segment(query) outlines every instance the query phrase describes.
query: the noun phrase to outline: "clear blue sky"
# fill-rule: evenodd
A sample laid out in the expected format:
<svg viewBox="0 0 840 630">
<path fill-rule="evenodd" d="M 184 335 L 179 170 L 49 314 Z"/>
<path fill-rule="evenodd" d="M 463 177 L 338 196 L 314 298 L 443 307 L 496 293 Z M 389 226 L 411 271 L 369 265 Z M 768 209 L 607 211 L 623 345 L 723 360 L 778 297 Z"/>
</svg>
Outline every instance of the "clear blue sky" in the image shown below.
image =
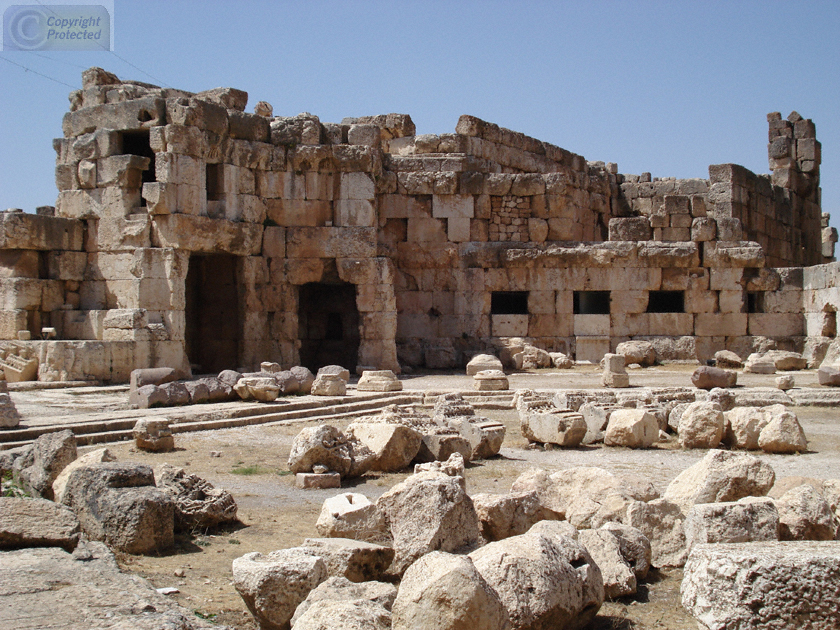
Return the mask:
<svg viewBox="0 0 840 630">
<path fill-rule="evenodd" d="M 617 162 L 622 173 L 651 172 L 654 176 L 707 177 L 709 163 L 735 162 L 759 173 L 768 173 L 766 113 L 795 111 L 814 120 L 823 149 L 822 182 L 824 211 L 833 212 L 832 225 L 840 227 L 840 4 L 839 0 L 801 2 L 768 0 L 689 1 L 459 2 L 268 1 L 116 0 L 113 24 L 115 52 L 0 52 L 0 207 L 33 208 L 55 202 L 53 138 L 61 136 L 61 120 L 71 88 L 23 70 L 9 60 L 78 88 L 82 69 L 96 64 L 122 77 L 196 91 L 227 85 L 249 92 L 249 111 L 259 99 L 271 102 L 276 116 L 308 111 L 331 123 L 348 116 L 396 112 L 411 114 L 419 134 L 452 132 L 460 114 L 471 114 L 558 145 L 593 160 Z"/>
</svg>

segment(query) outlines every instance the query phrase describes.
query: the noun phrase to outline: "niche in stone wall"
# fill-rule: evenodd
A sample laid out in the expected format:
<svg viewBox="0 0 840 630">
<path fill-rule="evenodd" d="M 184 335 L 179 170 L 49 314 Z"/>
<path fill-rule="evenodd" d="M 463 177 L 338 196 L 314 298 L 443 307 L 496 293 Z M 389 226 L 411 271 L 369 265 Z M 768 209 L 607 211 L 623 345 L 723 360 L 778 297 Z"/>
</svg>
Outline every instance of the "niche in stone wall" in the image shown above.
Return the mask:
<svg viewBox="0 0 840 630">
<path fill-rule="evenodd" d="M 354 284 L 338 282 L 327 282 L 307 283 L 299 287 L 299 311 L 298 316 L 301 364 L 314 372 L 323 366 L 337 364 L 352 370 L 357 366 L 360 342 L 359 317 L 356 302 L 356 288 Z"/>
<path fill-rule="evenodd" d="M 185 319 L 186 325 L 185 336 L 186 352 L 195 373 L 214 374 L 226 369 L 236 369 L 239 364 L 240 319 L 236 267 L 237 257 L 230 255 L 191 255 L 185 285 Z"/>
<path fill-rule="evenodd" d="M 747 292 L 747 313 L 764 313 L 764 292 Z"/>
<path fill-rule="evenodd" d="M 650 291 L 648 295 L 648 304 L 646 313 L 685 313 L 684 298 L 684 292 L 680 291 Z"/>
</svg>

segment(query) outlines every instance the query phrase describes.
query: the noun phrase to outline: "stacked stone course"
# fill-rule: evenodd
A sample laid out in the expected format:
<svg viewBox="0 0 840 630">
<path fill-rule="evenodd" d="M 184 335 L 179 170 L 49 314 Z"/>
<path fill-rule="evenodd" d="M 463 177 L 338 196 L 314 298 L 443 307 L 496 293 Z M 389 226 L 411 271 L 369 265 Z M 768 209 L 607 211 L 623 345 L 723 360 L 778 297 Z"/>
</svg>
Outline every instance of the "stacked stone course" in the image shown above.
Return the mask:
<svg viewBox="0 0 840 630">
<path fill-rule="evenodd" d="M 198 337 L 229 345 L 228 367 L 254 367 L 267 360 L 287 366 L 299 364 L 310 340 L 344 339 L 359 366 L 400 371 L 400 366 L 446 368 L 464 365 L 473 353 L 492 351 L 508 337 L 527 337 L 538 347 L 596 361 L 626 339 L 651 339 L 661 359 L 707 359 L 724 347 L 745 355 L 766 336 L 781 347 L 801 351 L 810 337 L 830 338 L 839 300 L 822 273 L 801 268 L 830 263 L 836 238 L 819 206 L 819 146 L 812 121 L 770 114 L 770 175 L 757 175 L 732 164 L 710 166 L 709 179 L 678 179 L 620 174 L 615 163 L 587 162 L 582 156 L 470 116 L 461 116 L 454 133 L 417 135 L 409 115 L 389 114 L 324 123 L 312 114 L 278 118 L 261 102 L 259 114 L 246 112 L 247 93 L 223 87 L 196 94 L 127 81 L 96 68 L 86 71 L 63 122 L 64 138 L 56 140 L 58 201 L 53 216 L 8 212 L 0 215 L 0 339 L 18 339 L 26 330 L 39 350 L 41 379 L 125 380 L 134 367 L 169 366 L 188 374 Z M 220 310 L 224 330 L 196 311 L 192 274 L 225 257 L 231 262 L 217 282 L 231 305 Z M 304 286 L 352 288 L 352 297 L 332 329 L 308 311 Z M 492 296 L 499 291 L 523 293 L 528 312 L 494 312 Z M 579 307 L 589 291 L 607 294 L 607 313 Z M 55 327 L 58 340 L 38 341 L 43 327 Z M 670 301 L 665 308 L 652 308 L 651 293 Z"/>
</svg>

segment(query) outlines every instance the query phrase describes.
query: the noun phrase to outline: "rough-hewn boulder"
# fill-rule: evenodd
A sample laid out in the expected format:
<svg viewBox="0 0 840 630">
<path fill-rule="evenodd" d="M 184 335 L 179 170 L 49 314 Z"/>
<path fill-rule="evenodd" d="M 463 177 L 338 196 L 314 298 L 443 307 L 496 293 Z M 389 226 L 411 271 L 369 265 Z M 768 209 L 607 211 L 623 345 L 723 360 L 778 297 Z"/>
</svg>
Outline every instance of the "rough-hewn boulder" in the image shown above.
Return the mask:
<svg viewBox="0 0 840 630">
<path fill-rule="evenodd" d="M 365 496 L 357 493 L 343 493 L 325 500 L 316 525 L 317 532 L 325 537 L 349 538 L 371 542 L 383 542 L 390 539 L 383 516 L 378 507 Z"/>
<path fill-rule="evenodd" d="M 637 588 L 637 581 L 635 572 L 622 555 L 618 539 L 609 531 L 602 529 L 584 529 L 579 532 L 578 540 L 587 550 L 601 571 L 606 599 L 612 599 L 636 593 Z"/>
<path fill-rule="evenodd" d="M 520 413 L 520 428 L 524 437 L 531 442 L 544 443 L 567 447 L 573 447 L 580 444 L 587 432 L 587 425 L 580 413 L 568 411 L 557 410 L 548 412 L 532 412 Z"/>
<path fill-rule="evenodd" d="M 769 465 L 750 455 L 719 450 L 711 450 L 701 460 L 678 475 L 668 486 L 663 496 L 681 507 L 686 514 L 694 504 L 734 501 L 746 496 L 764 496 L 772 488 L 775 478 L 775 473 Z"/>
<path fill-rule="evenodd" d="M 583 546 L 571 538 L 551 539 L 539 534 L 528 533 L 491 543 L 471 553 L 470 557 L 479 573 L 496 592 L 507 610 L 513 628 L 540 628 L 562 630 L 566 628 L 582 628 L 594 618 L 603 603 L 604 591 L 601 571 Z"/>
<path fill-rule="evenodd" d="M 359 476 L 368 470 L 373 460 L 373 453 L 359 441 L 351 440 L 340 430 L 330 425 L 321 425 L 317 427 L 308 427 L 303 429 L 294 440 L 288 460 L 289 469 L 294 473 L 311 472 L 314 465 L 321 465 L 343 476 Z"/>
<path fill-rule="evenodd" d="M 695 545 L 686 564 L 681 588 L 682 604 L 704 628 L 725 628 L 783 630 L 797 628 L 817 630 L 840 627 L 840 542 L 754 542 L 747 543 Z"/>
<path fill-rule="evenodd" d="M 307 595 L 306 599 L 298 606 L 291 620 L 291 624 L 296 627 L 298 621 L 310 607 L 319 602 L 372 602 L 382 607 L 387 611 L 391 611 L 397 592 L 396 586 L 388 583 L 375 581 L 356 583 L 342 577 L 330 577 L 319 585 Z M 331 630 L 335 628 L 342 628 L 346 626 L 340 624 L 326 627 L 325 630 Z M 321 612 L 317 617 L 321 618 Z"/>
<path fill-rule="evenodd" d="M 710 402 L 696 402 L 690 404 L 683 412 L 680 421 L 678 432 L 680 445 L 686 448 L 716 448 L 720 443 L 724 435 L 725 427 L 725 418 L 719 404 Z"/>
<path fill-rule="evenodd" d="M 391 571 L 401 575 L 409 565 L 424 554 L 437 550 L 453 552 L 475 545 L 479 538 L 479 523 L 473 503 L 465 491 L 462 478 L 435 472 L 426 472 L 413 475 L 392 488 L 378 499 L 377 505 L 383 514 L 394 541 L 395 556 Z"/>
<path fill-rule="evenodd" d="M 646 367 L 656 364 L 656 351 L 652 343 L 645 341 L 631 340 L 619 344 L 616 348 L 616 353 L 625 357 L 625 365 L 636 364 Z"/>
<path fill-rule="evenodd" d="M 466 367 L 466 374 L 469 376 L 473 376 L 478 372 L 486 370 L 496 370 L 503 371 L 503 364 L 495 355 L 485 354 L 479 354 L 472 357 Z"/>
<path fill-rule="evenodd" d="M 133 433 L 136 447 L 142 450 L 154 452 L 168 452 L 174 450 L 174 438 L 170 426 L 170 422 L 168 418 L 152 417 L 154 418 L 141 418 L 134 424 Z"/>
<path fill-rule="evenodd" d="M 175 509 L 175 528 L 180 531 L 190 531 L 195 528 L 210 528 L 226 522 L 235 522 L 237 518 L 237 505 L 232 495 L 224 489 L 216 488 L 208 481 L 195 475 L 187 473 L 184 469 L 164 464 L 155 469 L 155 480 L 158 488 L 173 500 Z"/>
<path fill-rule="evenodd" d="M 744 364 L 744 372 L 759 374 L 774 374 L 776 370 L 774 361 L 762 353 L 751 353 L 748 357 Z"/>
<path fill-rule="evenodd" d="M 290 369 L 291 373 L 297 381 L 299 385 L 298 393 L 303 395 L 311 393 L 310 392 L 316 376 L 307 368 L 303 366 L 295 366 Z"/>
<path fill-rule="evenodd" d="M 312 603 L 300 616 L 296 618 L 294 626 L 295 630 L 371 630 L 390 630 L 392 626 L 391 616 L 390 612 L 378 603 L 364 600 L 342 600 L 336 601 L 323 600 Z"/>
<path fill-rule="evenodd" d="M 636 501 L 628 505 L 624 522 L 642 532 L 650 542 L 651 548 L 651 565 L 658 567 L 679 567 L 684 565 L 687 554 L 684 530 L 684 515 L 679 505 L 666 499 L 657 499 L 647 502 Z"/>
<path fill-rule="evenodd" d="M 775 501 L 779 520 L 779 540 L 833 540 L 837 533 L 838 524 L 828 502 L 812 485 L 806 484 L 791 488 Z"/>
<path fill-rule="evenodd" d="M 739 369 L 743 367 L 743 362 L 740 356 L 731 351 L 726 350 L 722 350 L 715 353 L 714 358 L 716 367 L 724 369 Z"/>
<path fill-rule="evenodd" d="M 71 472 L 66 484 L 63 501 L 76 513 L 83 531 L 89 539 L 103 541 L 111 547 L 127 553 L 142 554 L 159 552 L 171 546 L 174 541 L 174 505 L 171 499 L 155 487 L 153 471 L 150 466 L 134 463 L 108 462 L 81 467 Z"/>
<path fill-rule="evenodd" d="M 604 444 L 610 446 L 622 446 L 630 448 L 650 448 L 659 438 L 659 426 L 655 417 L 643 409 L 616 409 L 611 414 L 604 437 Z"/>
<path fill-rule="evenodd" d="M 802 452 L 807 450 L 807 441 L 804 431 L 795 414 L 786 411 L 775 415 L 770 420 L 760 431 L 758 439 L 758 446 L 764 451 L 770 453 L 785 453 Z"/>
<path fill-rule="evenodd" d="M 482 537 L 487 541 L 497 541 L 508 537 L 526 533 L 536 523 L 543 520 L 552 520 L 557 518 L 555 513 L 542 507 L 536 492 L 531 491 L 517 493 L 501 494 L 477 494 L 472 497 L 481 527 Z"/>
<path fill-rule="evenodd" d="M 779 514 L 773 501 L 768 497 L 746 497 L 734 502 L 725 502 L 694 505 L 688 513 L 684 525 L 687 547 L 689 551 L 695 544 L 714 543 L 732 543 L 775 540 L 779 540 Z"/>
<path fill-rule="evenodd" d="M 80 532 L 79 522 L 74 513 L 68 507 L 44 499 L 0 497 L 0 549 L 9 549 L 29 547 L 61 547 L 71 552 L 78 543 Z"/>
<path fill-rule="evenodd" d="M 62 503 L 67 481 L 72 471 L 78 468 L 97 463 L 116 461 L 116 458 L 107 447 L 86 453 L 74 460 L 64 468 L 52 484 L 54 500 L 58 503 Z"/>
<path fill-rule="evenodd" d="M 20 482 L 24 489 L 35 497 L 53 500 L 53 493 L 52 484 L 65 467 L 77 458 L 76 440 L 72 432 L 68 429 L 60 431 L 41 435 L 34 441 L 31 454 L 32 460 L 31 465 L 21 469 L 19 473 Z"/>
<path fill-rule="evenodd" d="M 319 372 L 312 385 L 310 393 L 316 396 L 342 396 L 346 395 L 346 387 L 347 381 L 338 375 Z"/>
<path fill-rule="evenodd" d="M 694 371 L 691 377 L 692 384 L 696 387 L 700 389 L 710 390 L 717 387 L 722 388 L 727 388 L 734 387 L 737 383 L 737 373 L 733 371 L 724 369 L 717 367 L 701 366 Z"/>
<path fill-rule="evenodd" d="M 641 530 L 631 526 L 612 522 L 607 522 L 600 529 L 610 532 L 618 542 L 621 555 L 633 570 L 637 579 L 641 580 L 646 577 L 650 569 L 652 554 L 651 543 Z"/>
<path fill-rule="evenodd" d="M 459 556 L 439 551 L 434 551 L 422 557 L 409 567 L 403 577 L 393 608 L 393 630 L 413 630 L 421 628 L 434 628 L 438 630 L 506 630 L 510 628 L 507 610 L 496 593 L 478 572 L 469 556 Z"/>
<path fill-rule="evenodd" d="M 344 538 L 306 538 L 300 547 L 310 550 L 324 560 L 330 576 L 343 577 L 353 582 L 375 581 L 381 579 L 393 560 L 394 552 L 392 548 L 372 543 Z"/>
<path fill-rule="evenodd" d="M 265 555 L 258 552 L 249 553 L 234 560 L 232 566 L 234 586 L 262 630 L 289 630 L 292 617 L 299 604 L 305 600 L 309 593 L 328 577 L 327 567 L 322 558 L 305 549 L 292 548 L 275 551 Z"/>
<path fill-rule="evenodd" d="M 374 454 L 369 469 L 387 472 L 394 472 L 407 468 L 419 451 L 422 441 L 422 435 L 417 431 L 405 425 L 382 422 L 353 422 L 347 429 L 346 433 L 359 441 Z"/>
<path fill-rule="evenodd" d="M 808 368 L 807 361 L 801 354 L 795 352 L 780 350 L 770 350 L 763 356 L 768 360 L 772 361 L 777 371 L 798 371 Z"/>
<path fill-rule="evenodd" d="M 770 421 L 770 414 L 758 407 L 737 407 L 724 413 L 726 421 L 726 430 L 724 438 L 724 442 L 731 447 L 749 450 L 755 450 L 759 448 L 758 440 L 760 432 Z"/>
</svg>

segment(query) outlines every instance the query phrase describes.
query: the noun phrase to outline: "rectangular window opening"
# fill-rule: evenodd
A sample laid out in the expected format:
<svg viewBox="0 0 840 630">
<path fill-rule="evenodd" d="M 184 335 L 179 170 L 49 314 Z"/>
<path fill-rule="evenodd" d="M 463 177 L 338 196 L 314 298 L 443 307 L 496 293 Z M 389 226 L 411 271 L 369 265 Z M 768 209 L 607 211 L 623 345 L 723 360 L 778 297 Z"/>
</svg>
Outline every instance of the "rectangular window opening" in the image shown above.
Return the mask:
<svg viewBox="0 0 840 630">
<path fill-rule="evenodd" d="M 493 292 L 491 295 L 491 314 L 495 315 L 510 314 L 528 314 L 528 292 Z"/>
<path fill-rule="evenodd" d="M 150 134 L 148 130 L 138 130 L 140 131 L 126 132 L 122 133 L 122 155 L 134 155 L 149 158 L 150 162 L 148 168 L 142 172 L 142 183 L 150 183 L 156 181 L 155 159 L 155 153 L 152 149 L 150 143 Z"/>
<path fill-rule="evenodd" d="M 649 300 L 647 310 L 648 313 L 685 313 L 684 300 L 684 293 L 681 291 L 650 291 L 648 295 Z"/>
<path fill-rule="evenodd" d="M 610 314 L 610 291 L 575 291 L 573 295 L 573 311 L 575 315 Z"/>
</svg>

